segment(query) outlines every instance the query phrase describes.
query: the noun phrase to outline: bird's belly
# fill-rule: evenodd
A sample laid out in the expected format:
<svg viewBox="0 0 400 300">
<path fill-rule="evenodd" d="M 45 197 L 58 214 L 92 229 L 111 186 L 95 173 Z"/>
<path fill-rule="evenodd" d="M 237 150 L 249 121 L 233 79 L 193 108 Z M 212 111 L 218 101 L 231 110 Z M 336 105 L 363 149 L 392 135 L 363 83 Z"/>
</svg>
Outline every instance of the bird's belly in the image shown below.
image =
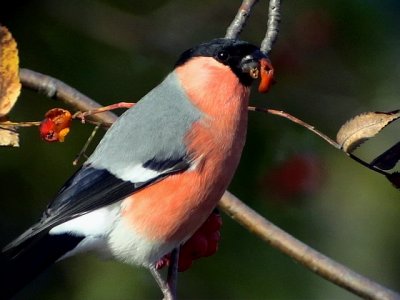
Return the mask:
<svg viewBox="0 0 400 300">
<path fill-rule="evenodd" d="M 178 245 L 173 242 L 166 242 L 162 240 L 149 239 L 148 237 L 137 231 L 124 219 L 120 219 L 115 225 L 114 230 L 109 234 L 108 241 L 108 246 L 113 256 L 120 261 L 133 265 L 141 265 L 147 267 L 153 264 L 166 254 L 172 251 Z"/>
<path fill-rule="evenodd" d="M 200 183 L 191 181 L 188 177 L 197 177 L 194 173 L 193 174 L 175 175 L 160 182 L 135 194 L 124 201 L 124 208 L 123 217 L 116 225 L 109 238 L 110 247 L 117 258 L 125 262 L 147 266 L 155 262 L 178 246 L 192 235 L 197 228 L 203 223 L 210 214 L 216 203 L 215 199 L 216 191 L 209 191 L 209 195 L 204 195 Z M 158 189 L 162 189 L 163 193 L 159 194 Z M 185 184 L 185 181 L 192 184 Z"/>
<path fill-rule="evenodd" d="M 222 185 L 218 190 L 216 188 L 220 184 L 213 183 L 213 190 L 206 187 L 211 183 L 202 180 L 208 180 L 195 172 L 189 172 L 173 175 L 136 193 L 123 201 L 122 217 L 110 236 L 110 244 L 115 256 L 124 261 L 138 264 L 147 265 L 155 262 L 190 237 L 211 213 L 224 189 Z"/>
<path fill-rule="evenodd" d="M 206 162 L 197 169 L 172 175 L 140 191 L 122 201 L 121 220 L 111 235 L 110 240 L 114 255 L 127 262 L 146 265 L 153 263 L 188 239 L 205 221 L 215 207 L 225 191 L 234 173 L 240 157 L 240 153 L 229 158 L 228 162 L 223 160 Z M 206 163 L 210 163 L 214 167 L 208 167 Z"/>
</svg>

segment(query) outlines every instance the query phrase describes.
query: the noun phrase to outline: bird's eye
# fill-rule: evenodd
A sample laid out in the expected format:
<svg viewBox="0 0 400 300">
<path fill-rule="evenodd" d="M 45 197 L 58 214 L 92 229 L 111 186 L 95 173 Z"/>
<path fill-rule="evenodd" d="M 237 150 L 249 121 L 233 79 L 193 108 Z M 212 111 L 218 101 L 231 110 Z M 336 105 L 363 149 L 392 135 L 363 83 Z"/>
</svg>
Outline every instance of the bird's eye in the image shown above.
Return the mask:
<svg viewBox="0 0 400 300">
<path fill-rule="evenodd" d="M 226 61 L 229 57 L 229 55 L 227 51 L 223 50 L 219 52 L 218 51 L 217 56 L 218 60 L 222 62 Z"/>
</svg>

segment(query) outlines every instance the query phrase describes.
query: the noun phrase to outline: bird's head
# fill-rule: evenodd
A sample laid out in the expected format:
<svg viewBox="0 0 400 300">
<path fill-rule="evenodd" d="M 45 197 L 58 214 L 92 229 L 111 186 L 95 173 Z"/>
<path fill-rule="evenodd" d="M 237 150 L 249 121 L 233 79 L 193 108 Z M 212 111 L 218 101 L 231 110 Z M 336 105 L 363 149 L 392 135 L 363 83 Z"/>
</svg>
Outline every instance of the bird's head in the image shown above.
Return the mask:
<svg viewBox="0 0 400 300">
<path fill-rule="evenodd" d="M 216 63 L 216 65 L 225 66 L 229 67 L 230 69 L 244 86 L 250 86 L 254 80 L 260 78 L 259 92 L 266 92 L 273 82 L 273 68 L 267 56 L 256 46 L 247 42 L 233 39 L 219 38 L 199 45 L 187 50 L 182 53 L 175 66 L 176 67 L 182 66 L 192 60 L 199 57 L 213 59 L 210 62 Z"/>
</svg>

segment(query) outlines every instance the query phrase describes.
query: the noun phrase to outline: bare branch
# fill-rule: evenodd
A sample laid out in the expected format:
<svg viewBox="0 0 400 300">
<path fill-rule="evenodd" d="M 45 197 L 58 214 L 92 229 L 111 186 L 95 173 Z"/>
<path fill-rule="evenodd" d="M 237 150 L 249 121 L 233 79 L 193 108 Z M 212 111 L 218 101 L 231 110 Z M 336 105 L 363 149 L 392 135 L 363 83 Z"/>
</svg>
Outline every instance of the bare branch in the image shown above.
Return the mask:
<svg viewBox="0 0 400 300">
<path fill-rule="evenodd" d="M 96 109 L 102 106 L 80 92 L 55 78 L 27 69 L 21 68 L 19 73 L 21 82 L 25 88 L 29 88 L 43 94 L 48 97 L 61 100 L 66 104 L 80 111 L 86 111 Z M 99 122 L 112 123 L 117 119 L 116 115 L 109 112 L 107 112 L 100 114 L 91 116 L 92 119 Z"/>
<path fill-rule="evenodd" d="M 220 206 L 225 212 L 251 232 L 256 234 L 275 248 L 291 257 L 324 278 L 360 296 L 373 299 L 400 299 L 400 295 L 362 276 L 332 260 L 294 238 L 265 219 L 230 193 L 226 192 L 220 202 Z M 50 97 L 54 97 L 79 110 L 93 110 L 102 106 L 64 83 L 51 77 L 25 69 L 23 69 L 21 81 L 23 86 L 42 92 Z M 109 123 L 116 120 L 117 116 L 111 112 L 93 115 L 101 122 Z"/>
<path fill-rule="evenodd" d="M 280 110 L 268 109 L 256 107 L 251 107 L 247 108 L 251 111 L 267 113 L 275 115 L 286 118 L 293 122 L 302 126 L 311 131 L 323 139 L 327 142 L 334 147 L 341 150 L 341 146 L 336 142 L 324 134 L 319 131 L 313 126 L 285 112 Z"/>
<path fill-rule="evenodd" d="M 74 166 L 78 165 L 79 162 L 82 157 L 87 157 L 86 155 L 86 151 L 88 147 L 92 141 L 97 132 L 100 127 L 100 125 L 96 125 L 91 134 L 85 143 L 81 150 L 76 157 L 72 163 Z"/>
<path fill-rule="evenodd" d="M 270 0 L 269 5 L 268 20 L 267 31 L 265 37 L 261 43 L 261 45 L 260 50 L 267 54 L 269 54 L 277 38 L 279 30 L 279 24 L 281 19 L 280 14 L 280 0 Z"/>
<path fill-rule="evenodd" d="M 293 237 L 270 222 L 250 208 L 229 192 L 226 192 L 218 205 L 230 216 L 251 232 L 255 234 L 275 248 L 294 259 L 322 277 L 346 289 L 355 294 L 368 299 L 400 299 L 400 295 L 370 280 L 325 256 Z"/>
<path fill-rule="evenodd" d="M 266 34 L 263 40 L 262 39 L 260 50 L 268 55 L 271 51 L 272 47 L 276 40 L 279 32 L 279 26 L 281 18 L 280 10 L 280 0 L 270 0 L 269 5 L 268 14 L 267 29 Z M 225 37 L 228 38 L 236 39 L 238 38 L 246 23 L 254 6 L 258 3 L 258 0 L 243 0 L 243 1 L 234 19 L 228 28 Z"/>
<path fill-rule="evenodd" d="M 320 137 L 328 143 L 337 149 L 342 151 L 349 157 L 358 163 L 368 168 L 373 171 L 386 176 L 390 176 L 390 173 L 380 169 L 374 165 L 369 163 L 365 161 L 353 154 L 348 152 L 343 151 L 342 147 L 338 143 L 327 136 L 318 130 L 313 126 L 305 122 L 290 114 L 280 110 L 268 109 L 256 107 L 248 106 L 249 111 L 261 112 L 279 116 L 287 119 L 295 123 L 304 127 Z"/>
<path fill-rule="evenodd" d="M 14 127 L 36 127 L 40 126 L 40 122 L 36 121 L 31 121 L 19 122 L 3 121 L 5 122 L 0 122 L 0 126 L 1 128 Z"/>
<path fill-rule="evenodd" d="M 115 104 L 114 104 L 103 107 L 100 107 L 96 109 L 84 111 L 84 112 L 79 111 L 74 114 L 73 116 L 74 120 L 76 118 L 81 119 L 82 123 L 85 123 L 86 119 L 86 117 L 97 114 L 109 111 L 120 108 L 129 108 L 133 106 L 134 104 L 135 103 L 120 102 Z"/>
<path fill-rule="evenodd" d="M 228 28 L 226 33 L 225 38 L 237 39 L 239 36 L 241 32 L 244 27 L 253 7 L 259 0 L 243 0 L 243 1 L 234 19 Z"/>
</svg>

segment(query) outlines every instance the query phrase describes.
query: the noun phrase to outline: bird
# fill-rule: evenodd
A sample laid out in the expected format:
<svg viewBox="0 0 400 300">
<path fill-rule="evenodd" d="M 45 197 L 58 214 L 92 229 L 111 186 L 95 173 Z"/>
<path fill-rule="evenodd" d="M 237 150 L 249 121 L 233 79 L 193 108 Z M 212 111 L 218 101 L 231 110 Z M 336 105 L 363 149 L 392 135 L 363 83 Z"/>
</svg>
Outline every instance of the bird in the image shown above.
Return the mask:
<svg viewBox="0 0 400 300">
<path fill-rule="evenodd" d="M 175 249 L 190 238 L 212 212 L 230 183 L 239 163 L 246 138 L 250 87 L 254 80 L 259 77 L 260 66 L 270 60 L 256 45 L 236 39 L 218 38 L 200 44 L 183 52 L 170 72 L 163 81 L 122 114 L 106 133 L 87 160 L 66 182 L 47 206 L 39 221 L 2 249 L 0 256 L 0 295 L 9 299 L 51 265 L 66 258 L 83 252 L 92 251 L 105 258 L 113 258 L 121 262 L 148 268 L 158 282 L 155 265 L 161 258 Z"/>
</svg>

